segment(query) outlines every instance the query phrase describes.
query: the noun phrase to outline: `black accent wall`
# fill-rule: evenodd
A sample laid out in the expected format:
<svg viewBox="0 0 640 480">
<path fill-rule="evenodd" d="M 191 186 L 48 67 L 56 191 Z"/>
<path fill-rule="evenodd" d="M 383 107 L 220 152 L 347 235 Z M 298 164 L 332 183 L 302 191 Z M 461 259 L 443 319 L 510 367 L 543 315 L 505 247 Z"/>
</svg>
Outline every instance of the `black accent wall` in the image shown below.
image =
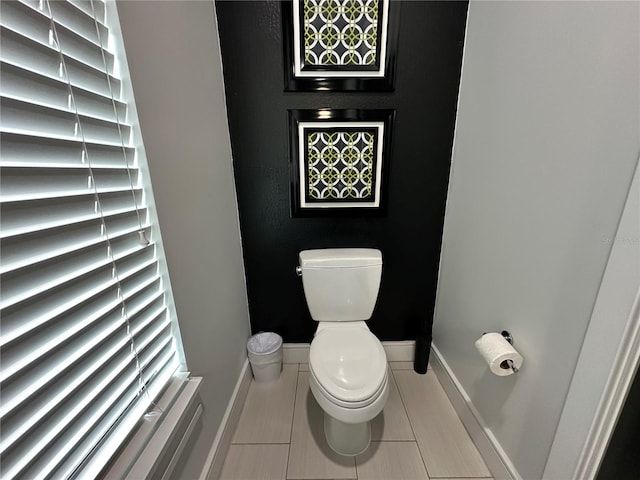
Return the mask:
<svg viewBox="0 0 640 480">
<path fill-rule="evenodd" d="M 381 340 L 413 340 L 418 333 L 430 334 L 435 298 L 444 214 L 454 130 L 467 7 L 467 2 L 437 1 L 402 2 L 394 92 L 376 93 L 324 92 L 312 93 L 284 92 L 283 54 L 280 3 L 272 1 L 224 1 L 216 2 L 220 34 L 229 123 L 232 145 L 251 322 L 253 332 L 268 330 L 280 333 L 286 342 L 310 342 L 316 327 L 307 310 L 300 278 L 295 274 L 298 252 L 305 249 L 335 247 L 378 247 L 383 253 L 383 277 L 377 305 L 369 326 Z M 378 217 L 371 216 L 291 218 L 288 149 L 288 109 L 315 109 L 320 108 L 349 109 L 396 109 L 387 184 L 388 203 L 386 215 Z"/>
</svg>

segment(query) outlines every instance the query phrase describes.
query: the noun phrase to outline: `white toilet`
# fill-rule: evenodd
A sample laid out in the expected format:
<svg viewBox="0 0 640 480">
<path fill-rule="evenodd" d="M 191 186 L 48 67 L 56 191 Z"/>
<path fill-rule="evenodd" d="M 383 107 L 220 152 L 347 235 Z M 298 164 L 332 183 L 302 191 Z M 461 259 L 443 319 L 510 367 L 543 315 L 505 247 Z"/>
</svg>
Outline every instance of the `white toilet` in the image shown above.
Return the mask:
<svg viewBox="0 0 640 480">
<path fill-rule="evenodd" d="M 376 303 L 382 272 L 382 256 L 378 249 L 322 249 L 300 251 L 298 273 L 302 276 L 304 291 L 308 307 L 313 319 L 319 322 L 310 350 L 309 365 L 309 379 L 311 391 L 324 413 L 324 426 L 325 436 L 330 447 L 339 454 L 350 456 L 360 454 L 368 448 L 371 437 L 370 421 L 382 411 L 388 396 L 387 362 L 386 355 L 381 343 L 370 331 L 364 320 L 370 319 Z"/>
</svg>

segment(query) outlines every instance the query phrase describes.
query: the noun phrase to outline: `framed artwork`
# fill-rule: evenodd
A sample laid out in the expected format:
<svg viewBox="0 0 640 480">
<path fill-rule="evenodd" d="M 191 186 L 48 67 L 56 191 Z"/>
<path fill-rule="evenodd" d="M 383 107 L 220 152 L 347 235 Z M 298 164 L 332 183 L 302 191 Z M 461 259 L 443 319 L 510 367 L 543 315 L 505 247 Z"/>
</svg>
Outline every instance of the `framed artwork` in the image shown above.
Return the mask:
<svg viewBox="0 0 640 480">
<path fill-rule="evenodd" d="M 389 153 L 391 145 L 391 132 L 394 110 L 342 110 L 322 109 L 318 110 L 289 110 L 290 132 L 290 159 L 292 216 L 382 215 L 386 213 L 386 188 L 389 166 Z"/>
<path fill-rule="evenodd" d="M 283 31 L 285 78 L 285 91 L 393 91 L 399 23 L 400 2 L 388 0 L 293 0 L 281 3 Z"/>
</svg>

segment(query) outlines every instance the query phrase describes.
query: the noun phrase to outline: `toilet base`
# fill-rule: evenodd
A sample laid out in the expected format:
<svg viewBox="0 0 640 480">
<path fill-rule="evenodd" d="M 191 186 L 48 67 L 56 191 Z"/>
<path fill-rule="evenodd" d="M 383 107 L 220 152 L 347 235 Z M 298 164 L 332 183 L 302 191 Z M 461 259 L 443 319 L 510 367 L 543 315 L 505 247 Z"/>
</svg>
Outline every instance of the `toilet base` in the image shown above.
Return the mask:
<svg viewBox="0 0 640 480">
<path fill-rule="evenodd" d="M 338 420 L 324 412 L 324 427 L 325 437 L 330 448 L 335 452 L 344 456 L 354 456 L 363 453 L 369 446 L 371 439 L 371 429 L 369 421 L 362 423 L 349 424 Z"/>
</svg>

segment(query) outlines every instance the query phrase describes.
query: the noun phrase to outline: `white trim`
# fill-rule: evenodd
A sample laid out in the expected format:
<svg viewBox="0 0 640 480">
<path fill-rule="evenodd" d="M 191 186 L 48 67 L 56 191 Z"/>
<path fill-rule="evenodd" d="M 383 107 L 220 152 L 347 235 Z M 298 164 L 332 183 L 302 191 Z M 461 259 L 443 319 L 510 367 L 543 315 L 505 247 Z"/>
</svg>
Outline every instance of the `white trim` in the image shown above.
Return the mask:
<svg viewBox="0 0 640 480">
<path fill-rule="evenodd" d="M 612 373 L 599 404 L 598 409 L 577 465 L 573 478 L 595 478 L 597 472 L 618 418 L 624 404 L 628 390 L 640 363 L 640 291 L 638 293 L 612 369 Z"/>
<path fill-rule="evenodd" d="M 165 418 L 158 427 L 131 469 L 127 473 L 127 477 L 145 479 L 158 478 L 159 469 L 163 467 L 162 460 L 168 455 L 175 444 L 173 440 L 178 432 L 182 434 L 177 447 L 186 442 L 185 438 L 189 433 L 190 424 L 192 423 L 194 415 L 200 405 L 198 394 L 202 381 L 201 376 L 188 379 L 180 394 L 167 413 Z M 175 467 L 175 463 L 172 458 L 169 462 L 167 469 Z M 164 473 L 170 476 L 172 472 L 168 471 Z M 191 417 L 187 419 L 188 413 L 192 413 Z"/>
<path fill-rule="evenodd" d="M 626 393 L 627 380 L 621 376 L 637 368 L 638 359 L 633 357 L 633 350 L 629 351 L 629 343 L 638 332 L 637 303 L 640 292 L 640 245 L 638 241 L 640 233 L 640 166 L 636 166 L 636 170 L 614 238 L 602 238 L 602 242 L 611 242 L 611 249 L 588 326 L 545 467 L 543 478 L 589 478 L 595 476 Z"/>
<path fill-rule="evenodd" d="M 381 342 L 385 351 L 387 357 L 387 361 L 413 361 L 415 356 L 415 341 L 409 340 L 407 341 L 385 341 Z M 308 363 L 310 343 L 283 343 L 283 363 L 287 364 L 296 363 Z"/>
<path fill-rule="evenodd" d="M 168 455 L 175 444 L 179 434 L 183 437 L 177 442 L 181 443 L 189 432 L 189 427 L 186 422 L 193 422 L 193 415 L 189 420 L 188 415 L 197 410 L 200 402 L 198 392 L 202 381 L 200 377 L 189 378 L 189 372 L 182 372 L 174 375 L 167 388 L 155 403 L 157 407 L 165 412 L 162 416 L 152 416 L 145 419 L 125 445 L 121 453 L 117 455 L 113 462 L 103 474 L 101 478 L 109 479 L 132 478 L 153 478 L 157 476 L 157 470 L 163 466 L 163 459 Z"/>
<path fill-rule="evenodd" d="M 385 350 L 388 362 L 410 361 L 413 362 L 415 357 L 415 341 L 411 340 L 412 341 L 383 341 L 382 344 Z"/>
<path fill-rule="evenodd" d="M 237 382 L 220 425 L 198 480 L 213 480 L 219 478 L 226 455 L 231 443 L 232 437 L 238 423 L 246 397 L 248 392 L 252 377 L 248 359 L 245 359 Z"/>
<path fill-rule="evenodd" d="M 309 355 L 310 343 L 283 343 L 283 364 L 308 363 Z"/>
<path fill-rule="evenodd" d="M 522 478 L 502 447 L 489 428 L 484 425 L 478 412 L 471 402 L 470 398 L 440 353 L 436 346 L 432 344 L 431 351 L 431 362 L 432 368 L 455 410 L 469 434 L 495 480 L 510 479 L 518 479 Z"/>
<path fill-rule="evenodd" d="M 203 408 L 201 403 L 199 403 L 195 412 L 184 433 L 167 466 L 161 479 L 162 480 L 169 480 L 173 477 L 173 473 L 178 462 L 181 458 L 182 454 L 202 416 Z"/>
</svg>

